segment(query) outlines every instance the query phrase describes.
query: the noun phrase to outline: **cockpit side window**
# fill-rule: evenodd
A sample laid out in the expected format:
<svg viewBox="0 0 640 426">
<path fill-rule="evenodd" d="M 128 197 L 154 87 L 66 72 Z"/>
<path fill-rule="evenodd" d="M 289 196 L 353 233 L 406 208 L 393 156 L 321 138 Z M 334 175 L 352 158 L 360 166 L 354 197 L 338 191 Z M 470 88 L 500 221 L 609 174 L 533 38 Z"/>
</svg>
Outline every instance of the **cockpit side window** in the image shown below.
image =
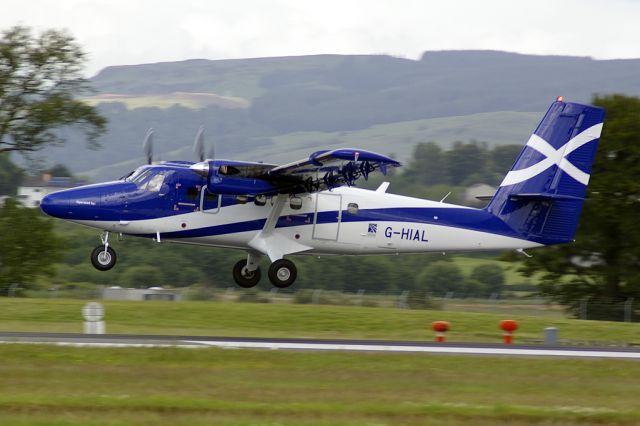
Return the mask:
<svg viewBox="0 0 640 426">
<path fill-rule="evenodd" d="M 146 184 L 146 190 L 150 192 L 159 192 L 162 185 L 164 181 L 165 176 L 164 173 L 158 173 L 150 178 Z"/>
</svg>

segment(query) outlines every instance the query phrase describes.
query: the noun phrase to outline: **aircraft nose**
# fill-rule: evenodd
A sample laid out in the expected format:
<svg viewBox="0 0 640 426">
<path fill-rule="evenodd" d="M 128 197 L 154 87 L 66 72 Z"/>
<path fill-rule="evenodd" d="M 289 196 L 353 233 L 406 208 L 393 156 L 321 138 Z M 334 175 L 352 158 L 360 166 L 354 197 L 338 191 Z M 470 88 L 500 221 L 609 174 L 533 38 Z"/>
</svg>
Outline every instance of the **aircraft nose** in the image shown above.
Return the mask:
<svg viewBox="0 0 640 426">
<path fill-rule="evenodd" d="M 69 211 L 69 198 L 63 194 L 57 193 L 53 193 L 45 196 L 42 200 L 40 206 L 41 210 L 46 214 L 53 217 L 62 218 L 67 218 Z"/>
</svg>

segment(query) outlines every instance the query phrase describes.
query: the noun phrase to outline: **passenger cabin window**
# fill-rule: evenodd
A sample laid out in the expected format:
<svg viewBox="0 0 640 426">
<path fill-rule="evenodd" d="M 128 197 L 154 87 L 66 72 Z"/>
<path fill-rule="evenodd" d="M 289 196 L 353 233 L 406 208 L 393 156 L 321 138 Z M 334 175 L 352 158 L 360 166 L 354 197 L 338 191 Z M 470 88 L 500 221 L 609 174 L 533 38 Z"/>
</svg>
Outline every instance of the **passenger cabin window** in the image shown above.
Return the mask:
<svg viewBox="0 0 640 426">
<path fill-rule="evenodd" d="M 205 201 L 208 202 L 216 202 L 217 204 L 217 199 L 218 195 L 213 193 L 211 193 L 207 190 L 205 190 Z"/>
<path fill-rule="evenodd" d="M 353 215 L 358 214 L 359 210 L 359 207 L 357 203 L 348 203 L 347 208 L 348 213 Z"/>
<path fill-rule="evenodd" d="M 199 194 L 199 188 L 195 187 L 189 187 L 187 190 L 186 194 L 187 198 L 192 199 L 197 199 L 197 198 Z"/>
</svg>

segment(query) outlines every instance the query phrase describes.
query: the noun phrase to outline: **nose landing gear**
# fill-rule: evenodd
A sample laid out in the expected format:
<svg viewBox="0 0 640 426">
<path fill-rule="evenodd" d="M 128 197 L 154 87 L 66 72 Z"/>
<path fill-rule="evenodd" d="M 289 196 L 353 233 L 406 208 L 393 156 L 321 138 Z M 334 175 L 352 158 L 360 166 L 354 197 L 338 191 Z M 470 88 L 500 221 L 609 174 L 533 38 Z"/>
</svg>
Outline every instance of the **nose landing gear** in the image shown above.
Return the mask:
<svg viewBox="0 0 640 426">
<path fill-rule="evenodd" d="M 101 238 L 102 240 L 102 244 L 98 246 L 92 251 L 91 256 L 91 262 L 93 266 L 97 269 L 101 271 L 105 271 L 109 270 L 115 266 L 117 259 L 115 251 L 110 247 L 108 242 L 109 232 L 105 232 Z"/>
</svg>

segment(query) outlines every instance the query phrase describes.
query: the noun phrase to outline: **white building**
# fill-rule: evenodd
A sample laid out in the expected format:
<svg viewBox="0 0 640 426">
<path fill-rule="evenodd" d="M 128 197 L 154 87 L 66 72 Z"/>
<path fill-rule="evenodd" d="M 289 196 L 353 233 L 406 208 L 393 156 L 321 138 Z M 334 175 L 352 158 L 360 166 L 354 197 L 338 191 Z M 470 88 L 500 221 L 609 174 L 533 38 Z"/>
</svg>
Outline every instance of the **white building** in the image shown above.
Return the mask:
<svg viewBox="0 0 640 426">
<path fill-rule="evenodd" d="M 465 189 L 464 198 L 465 203 L 472 205 L 485 205 L 488 201 L 496 192 L 497 188 L 484 183 L 480 183 L 469 186 Z"/>
<path fill-rule="evenodd" d="M 46 173 L 39 178 L 27 177 L 18 189 L 16 200 L 25 207 L 32 208 L 38 208 L 44 196 L 51 193 L 70 188 L 86 184 L 86 182 L 69 177 L 52 177 Z"/>
<path fill-rule="evenodd" d="M 158 287 L 154 287 L 146 289 L 123 288 L 115 286 L 114 287 L 104 288 L 102 290 L 102 299 L 113 300 L 130 300 L 147 301 L 152 300 L 173 301 L 177 301 L 181 300 L 181 290 L 177 289 L 165 289 Z"/>
</svg>

